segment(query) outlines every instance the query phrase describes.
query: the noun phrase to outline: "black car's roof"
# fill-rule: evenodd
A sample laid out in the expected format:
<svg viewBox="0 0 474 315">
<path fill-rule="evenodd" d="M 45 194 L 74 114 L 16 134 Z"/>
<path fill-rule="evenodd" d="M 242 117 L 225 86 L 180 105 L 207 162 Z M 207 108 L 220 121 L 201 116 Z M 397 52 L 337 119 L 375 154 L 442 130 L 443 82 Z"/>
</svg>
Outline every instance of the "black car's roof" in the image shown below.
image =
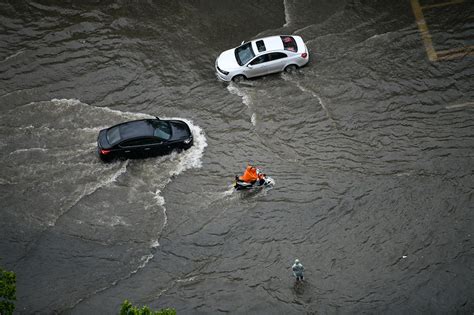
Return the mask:
<svg viewBox="0 0 474 315">
<path fill-rule="evenodd" d="M 118 125 L 120 131 L 120 135 L 122 139 L 129 139 L 138 137 L 149 136 L 153 136 L 155 128 L 150 124 L 150 120 L 140 120 L 127 122 L 122 124 Z"/>
</svg>

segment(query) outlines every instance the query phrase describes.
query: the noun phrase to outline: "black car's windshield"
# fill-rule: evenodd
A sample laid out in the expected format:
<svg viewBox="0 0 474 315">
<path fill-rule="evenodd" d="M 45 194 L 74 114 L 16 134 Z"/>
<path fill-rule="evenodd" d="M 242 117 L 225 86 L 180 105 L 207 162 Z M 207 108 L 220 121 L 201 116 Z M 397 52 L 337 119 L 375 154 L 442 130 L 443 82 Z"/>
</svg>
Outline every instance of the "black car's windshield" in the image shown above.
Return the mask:
<svg viewBox="0 0 474 315">
<path fill-rule="evenodd" d="M 171 127 L 169 123 L 165 121 L 158 120 L 154 120 L 150 122 L 155 129 L 154 132 L 154 136 L 160 138 L 164 140 L 169 140 L 171 137 Z"/>
<path fill-rule="evenodd" d="M 238 63 L 241 66 L 245 64 L 252 59 L 255 55 L 255 54 L 251 46 L 251 42 L 249 42 L 235 49 L 235 56 Z"/>
<path fill-rule="evenodd" d="M 110 145 L 114 145 L 121 141 L 121 137 L 119 127 L 120 126 L 116 126 L 108 130 L 106 134 L 107 140 L 108 141 Z"/>
</svg>

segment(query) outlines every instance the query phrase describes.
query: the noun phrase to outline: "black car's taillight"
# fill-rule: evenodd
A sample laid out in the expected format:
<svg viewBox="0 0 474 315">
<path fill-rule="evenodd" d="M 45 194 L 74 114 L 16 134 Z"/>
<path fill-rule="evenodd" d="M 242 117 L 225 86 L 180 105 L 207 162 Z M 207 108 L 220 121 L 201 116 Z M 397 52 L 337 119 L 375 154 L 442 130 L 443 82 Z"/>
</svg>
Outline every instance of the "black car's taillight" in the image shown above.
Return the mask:
<svg viewBox="0 0 474 315">
<path fill-rule="evenodd" d="M 100 152 L 102 155 L 106 155 L 110 153 L 111 151 L 112 150 L 101 149 Z"/>
</svg>

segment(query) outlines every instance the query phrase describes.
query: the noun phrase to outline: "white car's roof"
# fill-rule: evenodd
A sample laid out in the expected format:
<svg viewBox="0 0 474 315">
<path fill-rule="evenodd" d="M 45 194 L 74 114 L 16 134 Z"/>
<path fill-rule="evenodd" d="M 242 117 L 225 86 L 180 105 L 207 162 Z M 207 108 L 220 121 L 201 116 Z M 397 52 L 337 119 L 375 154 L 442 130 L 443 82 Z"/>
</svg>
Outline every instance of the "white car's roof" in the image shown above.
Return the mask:
<svg viewBox="0 0 474 315">
<path fill-rule="evenodd" d="M 281 40 L 280 36 L 273 36 L 264 38 L 257 39 L 252 41 L 252 48 L 253 48 L 255 52 L 259 52 L 256 45 L 256 42 L 262 40 L 264 41 L 265 49 L 266 47 L 265 51 L 281 50 L 284 49 L 282 40 Z"/>
</svg>

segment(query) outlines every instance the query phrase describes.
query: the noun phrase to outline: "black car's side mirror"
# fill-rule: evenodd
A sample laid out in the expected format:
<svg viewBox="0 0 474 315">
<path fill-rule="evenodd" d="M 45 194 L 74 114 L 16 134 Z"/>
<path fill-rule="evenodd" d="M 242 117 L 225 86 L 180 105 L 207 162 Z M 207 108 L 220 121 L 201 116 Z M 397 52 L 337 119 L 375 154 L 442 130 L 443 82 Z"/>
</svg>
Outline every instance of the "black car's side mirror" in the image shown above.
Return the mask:
<svg viewBox="0 0 474 315">
<path fill-rule="evenodd" d="M 157 116 L 154 117 L 158 120 L 159 120 L 161 119 Z"/>
</svg>

